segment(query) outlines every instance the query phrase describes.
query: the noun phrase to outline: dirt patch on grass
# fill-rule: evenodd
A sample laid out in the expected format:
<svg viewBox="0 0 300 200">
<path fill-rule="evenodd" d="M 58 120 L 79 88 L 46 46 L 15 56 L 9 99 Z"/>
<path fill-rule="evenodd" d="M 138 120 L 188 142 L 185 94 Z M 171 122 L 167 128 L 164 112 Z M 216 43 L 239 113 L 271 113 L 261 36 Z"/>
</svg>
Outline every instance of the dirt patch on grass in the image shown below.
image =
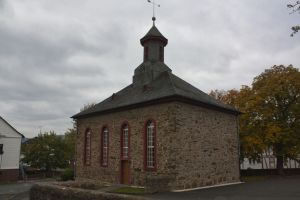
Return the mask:
<svg viewBox="0 0 300 200">
<path fill-rule="evenodd" d="M 65 187 L 76 188 L 92 190 L 99 190 L 109 186 L 108 184 L 102 183 L 86 182 L 72 181 L 68 181 L 66 182 L 59 182 L 53 183 L 56 185 Z"/>
<path fill-rule="evenodd" d="M 142 191 L 134 190 L 130 190 L 126 189 L 118 192 L 123 192 L 121 195 L 120 193 L 112 193 L 109 191 L 107 192 L 100 189 L 100 190 L 95 189 L 95 191 L 89 188 L 96 188 L 100 186 L 87 184 L 89 185 L 87 186 L 81 182 L 78 186 L 78 183 L 74 183 L 70 184 L 63 183 L 49 184 L 51 183 L 43 184 L 36 184 L 31 188 L 30 193 L 30 200 L 45 200 L 43 199 L 52 200 L 144 200 L 148 199 L 141 195 Z M 81 187 L 88 187 L 89 189 L 84 189 Z M 132 194 L 134 193 L 136 195 L 128 195 L 129 193 Z M 124 192 L 128 192 L 126 195 Z M 77 186 L 79 187 L 74 187 L 74 185 Z"/>
<path fill-rule="evenodd" d="M 266 180 L 270 178 L 269 176 L 243 176 L 242 178 L 241 176 L 241 181 L 244 182 L 260 181 Z"/>
</svg>

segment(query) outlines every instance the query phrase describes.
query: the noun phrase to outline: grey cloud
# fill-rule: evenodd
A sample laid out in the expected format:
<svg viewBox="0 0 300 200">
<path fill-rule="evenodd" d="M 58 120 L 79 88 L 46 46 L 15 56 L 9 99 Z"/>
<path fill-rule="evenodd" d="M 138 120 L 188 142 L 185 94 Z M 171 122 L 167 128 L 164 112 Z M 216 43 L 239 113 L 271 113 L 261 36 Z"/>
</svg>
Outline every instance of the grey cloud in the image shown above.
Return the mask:
<svg viewBox="0 0 300 200">
<path fill-rule="evenodd" d="M 131 82 L 134 68 L 138 66 L 142 59 L 142 48 L 139 43 L 139 39 L 147 32 L 151 25 L 152 10 L 146 1 L 127 1 L 121 4 L 119 0 L 114 0 L 105 2 L 96 0 L 88 1 L 71 0 L 57 1 L 20 1 L 12 0 L 8 1 L 0 0 L 0 115 L 10 121 L 21 132 L 30 137 L 36 134 L 41 126 L 43 131 L 53 130 L 61 134 L 72 125 L 69 117 L 76 113 L 85 104 L 91 102 L 98 102 L 109 96 Z M 299 18 L 289 15 L 284 1 L 280 0 L 247 0 L 243 1 L 233 0 L 218 2 L 207 0 L 202 1 L 194 0 L 187 1 L 171 0 L 160 2 L 162 6 L 157 11 L 157 25 L 160 30 L 169 40 L 169 45 L 165 48 L 166 63 L 175 73 L 202 90 L 239 88 L 242 84 L 250 84 L 253 78 L 266 68 L 276 64 L 293 64 L 299 67 L 300 63 L 298 57 L 300 50 L 296 41 L 298 36 L 294 38 L 289 37 L 291 24 L 299 23 Z"/>
</svg>

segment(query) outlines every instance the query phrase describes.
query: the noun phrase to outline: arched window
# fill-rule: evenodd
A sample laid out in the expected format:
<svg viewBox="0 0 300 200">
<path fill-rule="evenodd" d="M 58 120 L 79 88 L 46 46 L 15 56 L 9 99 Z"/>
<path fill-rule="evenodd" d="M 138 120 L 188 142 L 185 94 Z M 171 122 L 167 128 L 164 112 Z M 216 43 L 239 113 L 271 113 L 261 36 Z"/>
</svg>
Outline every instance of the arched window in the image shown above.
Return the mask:
<svg viewBox="0 0 300 200">
<path fill-rule="evenodd" d="M 124 124 L 122 125 L 121 134 L 121 157 L 124 161 L 125 160 L 129 159 L 129 144 L 130 146 L 129 141 L 129 128 L 128 124 Z"/>
<path fill-rule="evenodd" d="M 85 141 L 84 156 L 84 161 L 85 165 L 90 165 L 91 163 L 91 130 L 89 129 L 88 128 L 85 134 Z"/>
<path fill-rule="evenodd" d="M 150 120 L 146 123 L 145 132 L 145 166 L 146 170 L 156 170 L 156 134 L 155 125 L 154 121 Z"/>
<path fill-rule="evenodd" d="M 101 139 L 102 143 L 101 156 L 101 165 L 103 166 L 107 166 L 108 164 L 108 153 L 109 137 L 109 132 L 107 127 L 104 127 L 102 130 Z"/>
</svg>

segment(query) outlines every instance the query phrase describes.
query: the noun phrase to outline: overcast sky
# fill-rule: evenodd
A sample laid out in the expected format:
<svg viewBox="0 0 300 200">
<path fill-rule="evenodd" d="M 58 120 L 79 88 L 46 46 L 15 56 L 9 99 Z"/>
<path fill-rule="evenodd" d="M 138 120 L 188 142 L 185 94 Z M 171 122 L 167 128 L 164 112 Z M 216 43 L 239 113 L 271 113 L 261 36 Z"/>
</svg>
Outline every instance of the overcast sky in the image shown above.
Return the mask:
<svg viewBox="0 0 300 200">
<path fill-rule="evenodd" d="M 72 127 L 70 116 L 75 115 L 84 104 L 92 102 L 99 102 L 131 83 L 134 69 L 142 62 L 142 48 L 138 40 L 151 28 L 152 6 L 145 0 L 24 0 L 0 0 L 0 115 L 13 125 L 16 129 L 27 137 L 34 137 L 40 130 L 45 131 L 53 130 L 59 134 L 63 134 L 67 129 Z M 254 77 L 258 75 L 265 69 L 278 64 L 300 66 L 300 33 L 293 38 L 289 36 L 291 32 L 290 26 L 300 24 L 300 14 L 289 15 L 289 11 L 286 6 L 289 0 L 228 0 L 224 1 L 200 0 L 158 0 L 161 6 L 157 11 L 157 26 L 163 35 L 169 39 L 169 43 L 165 50 L 165 62 L 172 69 L 174 73 L 205 92 L 215 89 L 238 89 L 242 85 L 249 85 Z"/>
</svg>

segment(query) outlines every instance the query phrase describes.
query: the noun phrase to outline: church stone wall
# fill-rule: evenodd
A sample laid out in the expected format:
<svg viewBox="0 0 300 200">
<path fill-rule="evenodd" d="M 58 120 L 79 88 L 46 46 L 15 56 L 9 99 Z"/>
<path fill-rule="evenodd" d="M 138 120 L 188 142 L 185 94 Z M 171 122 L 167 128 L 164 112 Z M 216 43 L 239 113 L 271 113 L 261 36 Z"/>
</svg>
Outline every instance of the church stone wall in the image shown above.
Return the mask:
<svg viewBox="0 0 300 200">
<path fill-rule="evenodd" d="M 131 163 L 130 169 L 131 185 L 144 185 L 146 180 L 150 177 L 173 176 L 174 165 L 171 161 L 170 155 L 171 151 L 170 138 L 174 137 L 175 129 L 175 103 L 166 103 L 164 104 L 156 105 L 119 112 L 96 116 L 82 119 L 78 119 L 78 128 L 77 145 L 76 149 L 77 153 L 76 176 L 77 179 L 90 179 L 102 182 L 116 183 L 120 183 L 120 142 L 121 126 L 124 122 L 128 122 L 130 129 L 130 145 Z M 157 151 L 157 172 L 146 172 L 144 169 L 144 127 L 147 120 L 152 119 L 156 121 Z M 109 129 L 109 152 L 108 167 L 102 167 L 100 159 L 101 145 L 101 130 L 104 125 L 107 125 Z M 84 165 L 84 137 L 86 129 L 90 128 L 92 133 L 91 146 L 92 151 L 91 160 L 91 165 L 89 166 Z"/>
<path fill-rule="evenodd" d="M 193 188 L 227 183 L 238 182 L 239 180 L 239 169 L 237 120 L 237 116 L 204 108 L 181 103 L 176 103 L 176 139 L 179 144 L 174 146 L 174 149 L 176 157 L 176 174 L 175 188 L 180 189 Z"/>
<path fill-rule="evenodd" d="M 126 120 L 130 127 L 130 143 L 131 165 L 130 170 L 131 184 L 143 186 L 147 183 L 155 183 L 156 180 L 169 180 L 167 188 L 176 189 L 192 188 L 225 183 L 230 183 L 239 181 L 238 137 L 237 128 L 237 117 L 233 115 L 183 103 L 175 102 L 149 106 L 120 112 L 102 115 L 78 120 L 77 153 L 77 158 L 76 173 L 77 179 L 90 179 L 103 182 L 116 183 L 120 183 L 120 140 L 121 126 Z M 157 149 L 157 172 L 146 172 L 144 169 L 144 128 L 145 124 L 148 119 L 154 119 L 156 123 Z M 100 161 L 101 143 L 100 136 L 103 125 L 107 125 L 109 129 L 109 154 L 108 167 L 102 167 Z M 92 132 L 92 157 L 90 166 L 85 166 L 83 162 L 84 158 L 84 134 L 87 128 L 90 128 Z"/>
</svg>

